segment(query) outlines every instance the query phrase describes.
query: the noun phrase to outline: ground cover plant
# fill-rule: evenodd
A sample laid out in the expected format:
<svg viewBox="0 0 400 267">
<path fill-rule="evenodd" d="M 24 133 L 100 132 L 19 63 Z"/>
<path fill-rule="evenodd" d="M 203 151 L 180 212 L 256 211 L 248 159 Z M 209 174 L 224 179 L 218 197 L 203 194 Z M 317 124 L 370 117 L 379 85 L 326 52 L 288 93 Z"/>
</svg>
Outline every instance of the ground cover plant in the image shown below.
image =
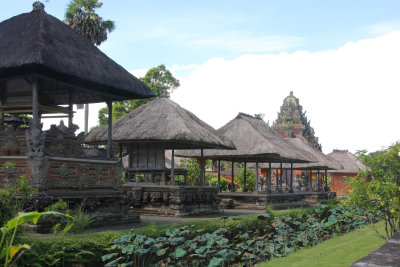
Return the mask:
<svg viewBox="0 0 400 267">
<path fill-rule="evenodd" d="M 224 224 L 218 229 L 208 233 L 205 229 L 192 229 L 188 226 L 169 230 L 163 235 L 156 238 L 137 234 L 128 234 L 114 240 L 113 244 L 107 253 L 102 258 L 106 266 L 219 266 L 240 264 L 245 265 L 253 265 L 259 262 L 267 261 L 273 257 L 281 257 L 301 248 L 311 246 L 329 238 L 336 234 L 342 234 L 366 225 L 370 221 L 374 221 L 374 213 L 365 213 L 362 209 L 354 207 L 319 205 L 306 212 L 294 212 L 288 216 L 284 216 L 276 218 L 270 213 L 259 215 L 251 228 L 242 226 L 239 220 L 229 219 L 225 217 L 220 217 Z"/>
</svg>

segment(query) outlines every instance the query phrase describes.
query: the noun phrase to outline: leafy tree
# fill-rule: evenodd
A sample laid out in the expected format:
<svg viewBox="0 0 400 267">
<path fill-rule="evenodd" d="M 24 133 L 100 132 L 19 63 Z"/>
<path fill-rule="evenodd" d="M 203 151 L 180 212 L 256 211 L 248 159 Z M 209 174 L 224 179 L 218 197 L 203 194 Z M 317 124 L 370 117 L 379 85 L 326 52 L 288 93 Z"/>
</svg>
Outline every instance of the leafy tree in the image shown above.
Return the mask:
<svg viewBox="0 0 400 267">
<path fill-rule="evenodd" d="M 187 176 L 187 180 L 189 185 L 196 185 L 200 184 L 201 179 L 200 174 L 200 165 L 197 161 L 197 159 L 192 158 L 188 158 L 186 159 L 182 159 L 181 162 L 180 167 L 186 169 L 188 173 Z M 211 160 L 205 160 L 204 163 L 204 168 L 206 169 L 211 166 Z M 212 176 L 207 173 L 205 173 L 205 183 L 206 183 L 210 180 Z"/>
<path fill-rule="evenodd" d="M 180 85 L 179 80 L 176 79 L 168 69 L 164 66 L 166 65 L 162 64 L 158 66 L 149 69 L 144 77 L 139 79 L 143 82 L 151 89 L 156 96 L 164 95 L 164 96 L 169 98 L 171 93 Z M 123 101 L 113 102 L 113 121 L 129 113 L 135 109 L 151 100 L 155 98 L 151 98 L 147 99 L 129 100 Z M 103 107 L 105 108 L 100 109 L 98 115 L 100 125 L 106 125 L 108 117 L 108 107 Z"/>
<path fill-rule="evenodd" d="M 255 173 L 248 168 L 246 168 L 246 186 L 247 190 L 252 191 L 256 190 L 255 189 Z M 238 183 L 238 190 L 242 190 L 244 185 L 244 166 L 237 174 L 235 178 L 235 179 Z"/>
<path fill-rule="evenodd" d="M 385 227 L 386 237 L 388 238 L 396 232 L 400 230 L 400 148 L 400 142 L 397 142 L 387 149 L 368 154 L 367 151 L 358 151 L 358 158 L 368 167 L 359 171 L 358 177 L 349 178 L 348 183 L 351 188 L 349 191 L 348 203 L 362 207 L 369 211 L 373 212 L 377 211 L 381 213 L 385 222 Z"/>
<path fill-rule="evenodd" d="M 96 0 L 71 0 L 67 7 L 67 9 L 64 22 L 68 24 L 72 28 L 92 43 L 96 45 L 99 45 L 107 39 L 107 34 L 113 31 L 115 27 L 114 21 L 108 20 L 103 20 L 95 11 L 95 9 L 99 8 L 104 4 Z"/>
</svg>

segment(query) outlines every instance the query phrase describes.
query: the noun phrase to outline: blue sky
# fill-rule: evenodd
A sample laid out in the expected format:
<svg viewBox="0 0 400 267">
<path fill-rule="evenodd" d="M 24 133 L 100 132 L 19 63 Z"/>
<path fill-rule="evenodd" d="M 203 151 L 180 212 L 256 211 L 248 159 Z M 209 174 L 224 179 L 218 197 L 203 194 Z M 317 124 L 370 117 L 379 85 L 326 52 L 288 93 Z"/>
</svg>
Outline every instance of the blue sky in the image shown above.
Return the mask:
<svg viewBox="0 0 400 267">
<path fill-rule="evenodd" d="M 193 1 L 132 1 L 104 0 L 102 8 L 97 11 L 103 18 L 115 20 L 117 29 L 109 35 L 109 40 L 100 47 L 104 52 L 127 69 L 138 69 L 149 68 L 163 63 L 168 66 L 179 65 L 201 64 L 210 58 L 219 57 L 230 59 L 249 53 L 253 54 L 291 52 L 298 50 L 317 51 L 339 48 L 347 42 L 360 40 L 380 33 L 386 29 L 400 26 L 399 12 L 400 8 L 400 1 L 379 0 L 371 1 L 365 0 L 287 1 L 283 0 L 267 1 L 255 0 L 237 1 L 233 0 Z M 2 7 L 0 11 L 0 21 L 17 14 L 30 11 L 33 0 L 2 0 Z M 68 0 L 50 0 L 45 3 L 47 12 L 61 19 L 63 18 Z"/>
<path fill-rule="evenodd" d="M 116 29 L 100 47 L 107 55 L 138 77 L 143 76 L 147 69 L 164 63 L 181 82 L 181 86 L 171 95 L 172 99 L 215 128 L 219 128 L 236 116 L 238 112 L 265 114 L 265 121 L 274 122 L 284 98 L 292 91 L 299 99 L 326 153 L 336 149 L 347 149 L 353 152 L 362 149 L 373 151 L 390 145 L 400 139 L 400 126 L 398 122 L 400 90 L 400 0 L 321 0 L 309 1 L 293 0 L 257 1 L 253 0 L 229 1 L 224 0 L 204 1 L 132 1 L 104 0 L 104 6 L 97 11 L 103 18 L 116 21 Z M 21 13 L 31 11 L 32 0 L 1 0 L 0 21 Z M 47 13 L 63 19 L 68 1 L 60 0 L 44 1 Z M 97 123 L 97 110 L 105 104 L 91 105 L 89 125 L 94 127 Z M 73 121 L 82 127 L 83 112 L 78 110 Z"/>
</svg>

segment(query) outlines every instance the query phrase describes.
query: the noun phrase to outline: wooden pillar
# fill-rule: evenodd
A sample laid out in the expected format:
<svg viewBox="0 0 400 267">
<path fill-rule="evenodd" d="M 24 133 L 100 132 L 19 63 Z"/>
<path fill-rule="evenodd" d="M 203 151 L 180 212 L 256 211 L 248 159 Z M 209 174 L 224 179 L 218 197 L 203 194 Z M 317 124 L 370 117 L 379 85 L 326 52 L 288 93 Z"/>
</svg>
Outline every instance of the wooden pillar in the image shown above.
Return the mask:
<svg viewBox="0 0 400 267">
<path fill-rule="evenodd" d="M 328 191 L 328 184 L 327 177 L 328 179 L 327 173 L 327 169 L 325 169 L 325 191 Z"/>
<path fill-rule="evenodd" d="M 293 187 L 293 164 L 291 161 L 290 172 L 290 179 L 289 188 L 289 192 L 292 193 L 294 192 Z"/>
<path fill-rule="evenodd" d="M 232 159 L 232 163 L 231 178 L 231 192 L 235 192 L 234 181 L 234 162 Z"/>
<path fill-rule="evenodd" d="M 33 119 L 32 121 L 33 125 L 32 125 L 34 129 L 39 129 L 40 122 L 39 115 L 38 105 L 39 105 L 38 101 L 39 95 L 39 88 L 38 79 L 34 79 L 34 80 L 32 84 L 32 113 Z"/>
<path fill-rule="evenodd" d="M 282 191 L 283 176 L 283 168 L 282 164 L 283 165 L 281 161 L 280 166 L 280 177 L 279 190 Z"/>
<path fill-rule="evenodd" d="M 201 152 L 200 167 L 201 171 L 200 169 L 201 179 L 201 185 L 204 186 L 205 184 L 205 176 L 204 161 L 203 148 L 201 148 Z"/>
<path fill-rule="evenodd" d="M 71 91 L 73 90 L 69 90 L 68 95 L 69 100 L 68 109 L 69 113 L 68 114 L 68 126 L 69 128 L 72 127 L 73 123 L 73 96 Z"/>
<path fill-rule="evenodd" d="M 5 81 L 3 82 L 0 81 L 0 125 L 2 125 L 4 121 L 4 117 L 3 108 L 2 110 L 3 103 L 4 93 L 6 89 L 6 85 L 7 83 Z"/>
<path fill-rule="evenodd" d="M 84 131 L 86 135 L 88 132 L 88 121 L 89 117 L 88 119 L 89 115 L 89 104 L 85 104 L 84 107 Z"/>
<path fill-rule="evenodd" d="M 112 148 L 111 150 L 112 144 L 112 101 L 107 101 L 108 111 L 108 134 L 107 151 L 107 155 L 108 159 L 111 159 L 112 157 Z"/>
<path fill-rule="evenodd" d="M 320 191 L 321 191 L 321 186 L 320 175 L 320 171 L 318 168 L 317 173 L 317 190 Z"/>
<path fill-rule="evenodd" d="M 218 166 L 218 185 L 220 193 L 222 191 L 220 185 L 220 177 L 221 179 L 220 173 L 221 175 L 220 171 L 221 165 L 221 161 L 219 158 L 217 162 Z"/>
<path fill-rule="evenodd" d="M 310 191 L 313 191 L 312 182 L 312 170 L 310 170 L 310 178 L 309 183 Z"/>
<path fill-rule="evenodd" d="M 288 190 L 288 170 L 286 165 L 285 167 L 285 190 L 289 191 Z"/>
<path fill-rule="evenodd" d="M 248 162 L 244 161 L 244 172 L 243 183 L 244 181 L 243 188 L 243 192 L 246 192 L 247 190 L 247 185 L 246 187 L 247 179 L 247 163 Z"/>
<path fill-rule="evenodd" d="M 258 162 L 256 162 L 256 178 L 255 189 L 257 193 L 259 190 L 259 169 Z"/>
<path fill-rule="evenodd" d="M 272 192 L 272 173 L 271 162 L 269 162 L 269 171 L 267 179 L 267 192 L 270 193 Z"/>
<path fill-rule="evenodd" d="M 119 158 L 122 159 L 123 146 L 120 142 L 119 147 Z"/>
<path fill-rule="evenodd" d="M 175 184 L 174 175 L 174 149 L 172 149 L 171 164 L 171 174 L 170 183 L 171 185 Z"/>
</svg>

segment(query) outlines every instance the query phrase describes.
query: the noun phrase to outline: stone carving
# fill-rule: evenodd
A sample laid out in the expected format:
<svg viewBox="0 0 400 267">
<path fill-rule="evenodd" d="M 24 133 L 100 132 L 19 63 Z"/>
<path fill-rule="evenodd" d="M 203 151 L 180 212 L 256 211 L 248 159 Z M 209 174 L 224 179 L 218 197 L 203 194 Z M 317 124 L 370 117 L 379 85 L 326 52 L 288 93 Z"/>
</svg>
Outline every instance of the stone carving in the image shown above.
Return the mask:
<svg viewBox="0 0 400 267">
<path fill-rule="evenodd" d="M 19 146 L 20 146 L 18 139 L 16 138 L 15 131 L 14 127 L 10 126 L 9 126 L 4 129 L 5 134 L 5 137 L 2 142 L 1 145 L 2 154 L 5 155 L 17 155 L 19 150 Z"/>
<path fill-rule="evenodd" d="M 29 159 L 29 165 L 30 177 L 29 181 L 33 187 L 34 187 L 40 190 L 46 188 L 46 175 L 48 168 L 48 161 L 47 157 L 33 157 Z"/>
<path fill-rule="evenodd" d="M 162 186 L 148 186 L 138 187 L 134 186 L 131 190 L 130 198 L 131 204 L 134 208 L 135 212 L 152 213 L 163 215 L 183 216 L 193 214 L 200 214 L 204 212 L 213 212 L 218 211 L 219 199 L 217 196 L 219 190 L 216 190 L 212 187 L 202 187 Z"/>
<path fill-rule="evenodd" d="M 76 124 L 69 127 L 65 126 L 63 121 L 61 120 L 59 126 L 51 125 L 47 135 L 46 144 L 46 153 L 50 155 L 62 155 L 66 156 L 70 155 L 77 156 L 82 156 L 83 150 L 81 144 L 83 140 L 84 133 L 81 133 L 77 136 L 75 136 L 75 131 L 80 128 Z"/>
<path fill-rule="evenodd" d="M 28 149 L 28 156 L 33 157 L 43 157 L 44 155 L 43 151 L 44 149 L 46 133 L 38 129 L 32 129 L 30 130 L 26 130 L 26 138 Z"/>
</svg>

